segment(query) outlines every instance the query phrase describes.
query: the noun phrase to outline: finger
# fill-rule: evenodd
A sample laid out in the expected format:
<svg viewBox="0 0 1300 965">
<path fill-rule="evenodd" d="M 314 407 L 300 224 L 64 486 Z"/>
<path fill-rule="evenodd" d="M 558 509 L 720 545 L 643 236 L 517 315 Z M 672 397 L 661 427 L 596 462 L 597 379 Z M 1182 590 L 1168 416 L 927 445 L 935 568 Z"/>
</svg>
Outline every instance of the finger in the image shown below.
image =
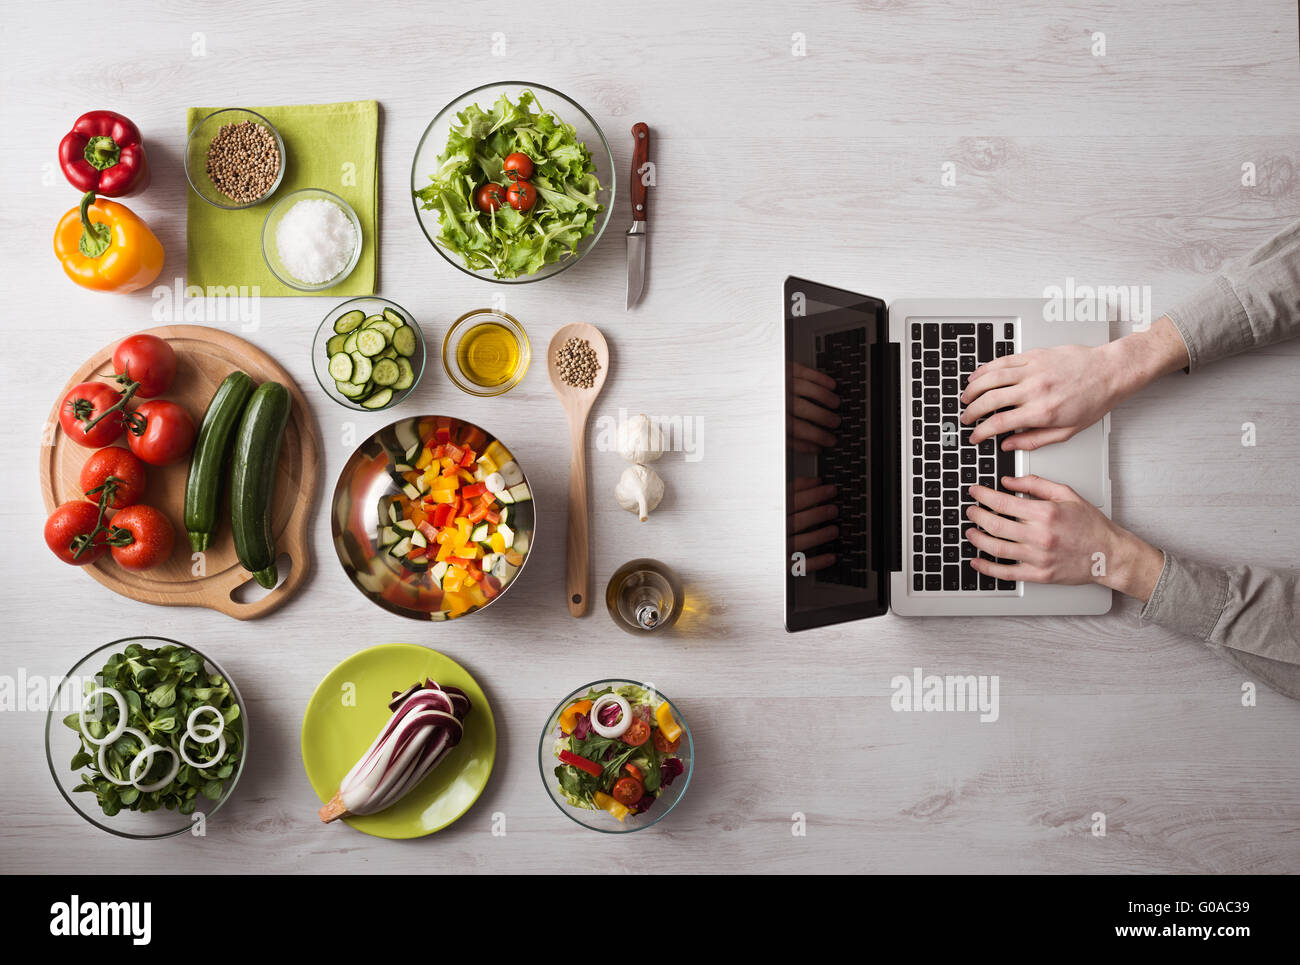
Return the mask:
<svg viewBox="0 0 1300 965">
<path fill-rule="evenodd" d="M 838 526 L 828 526 L 810 533 L 802 533 L 793 537 L 790 548 L 794 551 L 801 551 L 827 543 L 837 538 L 839 533 Z"/>
<path fill-rule="evenodd" d="M 1000 409 L 1019 405 L 1024 399 L 1024 392 L 1018 385 L 999 388 L 982 394 L 964 408 L 961 417 L 962 423 L 969 424 Z"/>
<path fill-rule="evenodd" d="M 805 566 L 806 572 L 812 573 L 824 569 L 828 568 L 836 562 L 837 557 L 833 554 L 821 554 L 807 559 Z"/>
<path fill-rule="evenodd" d="M 839 396 L 819 385 L 803 380 L 796 380 L 793 389 L 793 394 L 796 399 L 806 398 L 827 409 L 837 409 L 840 404 Z"/>
<path fill-rule="evenodd" d="M 1022 366 L 978 367 L 971 373 L 966 389 L 959 398 L 964 404 L 969 403 L 983 393 L 999 387 L 1017 384 L 1024 373 L 1018 371 Z"/>
<path fill-rule="evenodd" d="M 795 362 L 791 368 L 796 379 L 803 379 L 833 390 L 837 384 L 833 378 L 817 369 Z"/>
<path fill-rule="evenodd" d="M 1076 492 L 1068 486 L 1033 475 L 1019 477 L 1002 477 L 1005 487 L 1015 492 L 1023 492 L 1043 500 L 1066 501 L 1080 501 Z"/>
<path fill-rule="evenodd" d="M 1043 504 L 1038 500 L 1025 499 L 980 485 L 974 484 L 968 487 L 970 494 L 976 501 L 994 512 L 1013 519 L 1024 520 L 1034 520 L 1042 517 Z"/>
<path fill-rule="evenodd" d="M 795 398 L 793 408 L 794 416 L 831 429 L 838 428 L 842 420 L 840 416 L 803 398 Z"/>
<path fill-rule="evenodd" d="M 1015 581 L 1040 582 L 1046 582 L 1042 577 L 1043 571 L 1037 567 L 1032 566 L 1022 562 L 1011 565 L 984 558 L 975 558 L 970 561 L 972 566 L 976 571 L 999 579 Z"/>
<path fill-rule="evenodd" d="M 992 556 L 1004 559 L 1022 560 L 1029 553 L 1028 547 L 1020 543 L 999 539 L 975 527 L 966 529 L 966 538 L 977 548 Z"/>
<path fill-rule="evenodd" d="M 809 442 L 795 439 L 790 442 L 790 448 L 794 451 L 799 453 L 818 454 L 822 452 L 825 447 Z"/>
<path fill-rule="evenodd" d="M 1002 450 L 1007 451 L 1020 450 L 1031 451 L 1053 443 L 1066 441 L 1075 434 L 1075 427 L 1057 427 L 1059 428 L 1041 429 L 1030 428 L 1020 432 L 1013 432 L 1002 442 Z M 976 433 L 972 432 L 972 442 Z"/>
<path fill-rule="evenodd" d="M 820 505 L 802 511 L 793 513 L 789 518 L 789 533 L 800 533 L 829 522 L 838 516 L 838 508 L 833 505 Z"/>
<path fill-rule="evenodd" d="M 793 488 L 795 492 L 799 492 L 822 485 L 819 477 L 796 477 L 793 481 Z"/>
<path fill-rule="evenodd" d="M 833 447 L 836 443 L 835 436 L 824 430 L 799 419 L 793 419 L 791 429 L 791 435 L 797 440 L 814 443 L 819 446 L 826 447 Z"/>
<path fill-rule="evenodd" d="M 993 359 L 980 364 L 971 372 L 972 381 L 977 374 L 982 375 L 988 372 L 1006 368 L 1014 368 L 1026 366 L 1027 361 L 1023 355 L 1016 354 Z"/>
<path fill-rule="evenodd" d="M 811 489 L 795 492 L 792 507 L 793 511 L 798 512 L 827 503 L 834 497 L 836 490 L 835 485 L 828 484 Z"/>
<path fill-rule="evenodd" d="M 1031 423 L 1032 417 L 1024 406 L 1017 407 L 994 413 L 974 428 L 970 437 L 972 444 L 977 444 L 987 438 L 1010 433 L 1023 429 L 1033 428 Z"/>
<path fill-rule="evenodd" d="M 996 538 L 1022 544 L 1028 544 L 1030 533 L 1029 528 L 1023 523 L 991 512 L 978 506 L 969 506 L 966 511 L 967 518 L 973 522 L 984 532 Z"/>
</svg>

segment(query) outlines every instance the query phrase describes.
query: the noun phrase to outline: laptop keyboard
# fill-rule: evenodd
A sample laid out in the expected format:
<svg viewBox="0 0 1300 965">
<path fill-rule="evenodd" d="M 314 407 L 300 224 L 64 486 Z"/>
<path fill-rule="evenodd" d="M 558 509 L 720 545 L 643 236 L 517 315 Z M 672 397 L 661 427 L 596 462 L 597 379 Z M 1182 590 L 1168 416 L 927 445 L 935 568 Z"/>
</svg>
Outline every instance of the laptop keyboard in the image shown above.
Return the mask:
<svg viewBox="0 0 1300 965">
<path fill-rule="evenodd" d="M 837 413 L 842 420 L 836 432 L 841 444 L 823 450 L 819 459 L 818 472 L 823 484 L 835 484 L 839 514 L 835 521 L 839 534 L 833 542 L 816 551 L 834 553 L 835 564 L 815 573 L 817 581 L 861 588 L 867 587 L 869 574 L 867 502 L 869 491 L 866 452 L 870 443 L 867 419 L 867 346 L 865 329 L 859 328 L 817 336 L 816 369 L 834 378 L 840 403 Z"/>
<path fill-rule="evenodd" d="M 977 557 L 991 558 L 964 538 L 964 531 L 972 525 L 965 512 L 974 502 L 967 493 L 967 486 L 975 484 L 1002 490 L 1001 476 L 1015 474 L 1015 453 L 1000 451 L 1003 435 L 972 446 L 970 436 L 974 427 L 961 424 L 959 396 L 965 388 L 971 372 L 981 363 L 1014 353 L 1014 322 L 910 322 L 910 395 L 912 438 L 912 590 L 917 591 L 965 591 L 1016 590 L 1016 581 L 998 580 L 974 570 L 969 561 Z"/>
</svg>

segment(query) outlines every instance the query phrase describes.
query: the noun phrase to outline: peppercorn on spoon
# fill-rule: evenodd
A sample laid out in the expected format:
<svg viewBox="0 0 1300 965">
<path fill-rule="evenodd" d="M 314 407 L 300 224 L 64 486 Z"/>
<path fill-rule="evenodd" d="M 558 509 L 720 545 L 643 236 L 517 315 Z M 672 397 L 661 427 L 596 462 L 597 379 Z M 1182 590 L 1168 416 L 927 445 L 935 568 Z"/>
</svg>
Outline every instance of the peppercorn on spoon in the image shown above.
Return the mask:
<svg viewBox="0 0 1300 965">
<path fill-rule="evenodd" d="M 609 348 L 604 336 L 594 326 L 584 323 L 572 323 L 563 326 L 554 334 L 548 346 L 547 359 L 551 383 L 568 417 L 572 448 L 569 484 L 565 582 L 567 603 L 572 616 L 579 617 L 587 612 L 590 580 L 589 563 L 589 503 L 587 489 L 586 426 L 591 409 L 605 382 L 609 371 Z M 595 372 L 589 368 L 594 354 Z M 581 343 L 585 340 L 588 349 L 584 351 Z M 578 341 L 570 346 L 571 338 Z"/>
</svg>

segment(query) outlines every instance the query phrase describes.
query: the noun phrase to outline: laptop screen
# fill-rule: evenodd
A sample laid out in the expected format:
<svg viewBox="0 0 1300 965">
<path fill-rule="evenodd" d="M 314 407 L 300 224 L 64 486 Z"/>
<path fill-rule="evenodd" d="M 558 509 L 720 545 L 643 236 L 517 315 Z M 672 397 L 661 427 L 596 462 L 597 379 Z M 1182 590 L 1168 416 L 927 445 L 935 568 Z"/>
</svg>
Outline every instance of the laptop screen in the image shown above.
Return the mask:
<svg viewBox="0 0 1300 965">
<path fill-rule="evenodd" d="M 890 454 L 896 419 L 896 392 L 891 403 L 886 312 L 883 301 L 791 277 L 785 281 L 786 556 L 786 627 L 789 632 L 882 614 L 888 609 L 888 582 L 891 559 L 890 493 L 896 467 Z"/>
</svg>

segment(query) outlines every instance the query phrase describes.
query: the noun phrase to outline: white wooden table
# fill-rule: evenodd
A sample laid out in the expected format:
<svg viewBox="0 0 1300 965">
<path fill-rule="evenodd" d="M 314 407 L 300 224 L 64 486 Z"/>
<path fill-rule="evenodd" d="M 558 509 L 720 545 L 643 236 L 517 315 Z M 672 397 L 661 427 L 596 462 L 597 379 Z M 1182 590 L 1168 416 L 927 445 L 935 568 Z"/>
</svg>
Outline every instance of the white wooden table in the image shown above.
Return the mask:
<svg viewBox="0 0 1300 965">
<path fill-rule="evenodd" d="M 139 845 L 86 826 L 58 796 L 44 762 L 41 712 L 0 716 L 0 772 L 6 777 L 0 867 L 4 871 L 189 868 L 221 872 L 424 871 L 432 860 L 461 870 L 1283 872 L 1300 870 L 1300 705 L 1261 689 L 1256 707 L 1241 706 L 1242 675 L 1195 643 L 1136 623 L 1137 606 L 1125 600 L 1099 619 L 879 620 L 791 636 L 782 631 L 781 279 L 790 272 L 881 296 L 1035 294 L 1064 282 L 1149 285 L 1157 312 L 1297 215 L 1300 181 L 1296 8 L 1289 0 L 1036 4 L 1018 11 L 994 2 L 746 4 L 742 14 L 699 3 L 655 3 L 641 23 L 602 4 L 575 23 L 572 4 L 538 0 L 518 26 L 503 17 L 504 54 L 494 56 L 492 27 L 463 28 L 464 4 L 202 3 L 184 12 L 126 0 L 105 29 L 69 31 L 105 12 L 102 4 L 42 4 L 5 20 L 0 166 L 10 184 L 0 215 L 6 329 L 4 446 L 1 674 L 59 674 L 101 642 L 143 632 L 192 642 L 218 656 L 241 684 L 259 740 L 241 786 L 206 835 Z M 421 130 L 444 102 L 481 82 L 532 79 L 563 90 L 594 113 L 627 171 L 633 121 L 651 124 L 657 162 L 647 295 L 635 313 L 623 313 L 623 206 L 595 253 L 559 279 L 508 291 L 507 306 L 533 332 L 535 353 L 563 322 L 592 321 L 608 335 L 616 360 L 596 416 L 636 411 L 701 420 L 702 459 L 664 458 L 669 497 L 646 525 L 614 505 L 617 454 L 592 452 L 594 587 L 629 557 L 657 556 L 683 574 L 693 610 L 676 634 L 635 650 L 598 605 L 581 624 L 568 616 L 561 587 L 567 432 L 540 364 L 508 397 L 472 402 L 434 371 L 402 411 L 463 414 L 518 442 L 545 515 L 547 537 L 507 601 L 462 624 L 426 626 L 383 613 L 356 593 L 333 558 L 326 512 L 315 518 L 315 572 L 301 596 L 267 619 L 242 624 L 210 611 L 153 608 L 115 596 L 44 550 L 36 463 L 41 425 L 68 372 L 101 345 L 157 322 L 150 294 L 102 297 L 69 284 L 49 250 L 52 228 L 75 194 L 49 166 L 69 122 L 87 108 L 116 108 L 141 124 L 156 168 L 153 188 L 133 203 L 166 245 L 165 281 L 185 274 L 184 108 L 193 104 L 297 104 L 373 97 L 382 103 L 380 292 L 409 307 L 439 337 L 451 320 L 497 292 L 447 267 L 419 233 L 409 202 L 408 165 Z M 1298 345 L 1285 345 L 1156 386 L 1115 413 L 1112 456 L 1116 516 L 1154 542 L 1208 558 L 1296 566 L 1299 449 L 1294 430 Z M 385 640 L 428 644 L 465 663 L 490 693 L 500 734 L 496 770 L 482 799 L 457 825 L 420 842 L 391 843 L 318 822 L 297 746 L 306 697 L 335 662 Z M 540 783 L 533 753 L 551 705 L 575 685 L 614 673 L 651 678 L 685 708 L 699 744 L 696 780 L 678 810 L 654 830 L 622 839 L 586 832 L 555 811 Z M 392 416 L 353 416 L 323 397 L 309 370 L 309 340 L 331 297 L 267 300 L 254 341 L 287 366 L 307 395 L 324 438 L 326 498 L 346 457 L 345 422 L 362 437 Z M 973 714 L 892 712 L 890 678 L 915 669 L 1000 676 L 1000 720 L 982 725 Z M 1258 446 L 1239 444 L 1245 421 L 1257 424 Z M 1107 835 L 1093 835 L 1094 813 L 1105 813 Z"/>
</svg>

